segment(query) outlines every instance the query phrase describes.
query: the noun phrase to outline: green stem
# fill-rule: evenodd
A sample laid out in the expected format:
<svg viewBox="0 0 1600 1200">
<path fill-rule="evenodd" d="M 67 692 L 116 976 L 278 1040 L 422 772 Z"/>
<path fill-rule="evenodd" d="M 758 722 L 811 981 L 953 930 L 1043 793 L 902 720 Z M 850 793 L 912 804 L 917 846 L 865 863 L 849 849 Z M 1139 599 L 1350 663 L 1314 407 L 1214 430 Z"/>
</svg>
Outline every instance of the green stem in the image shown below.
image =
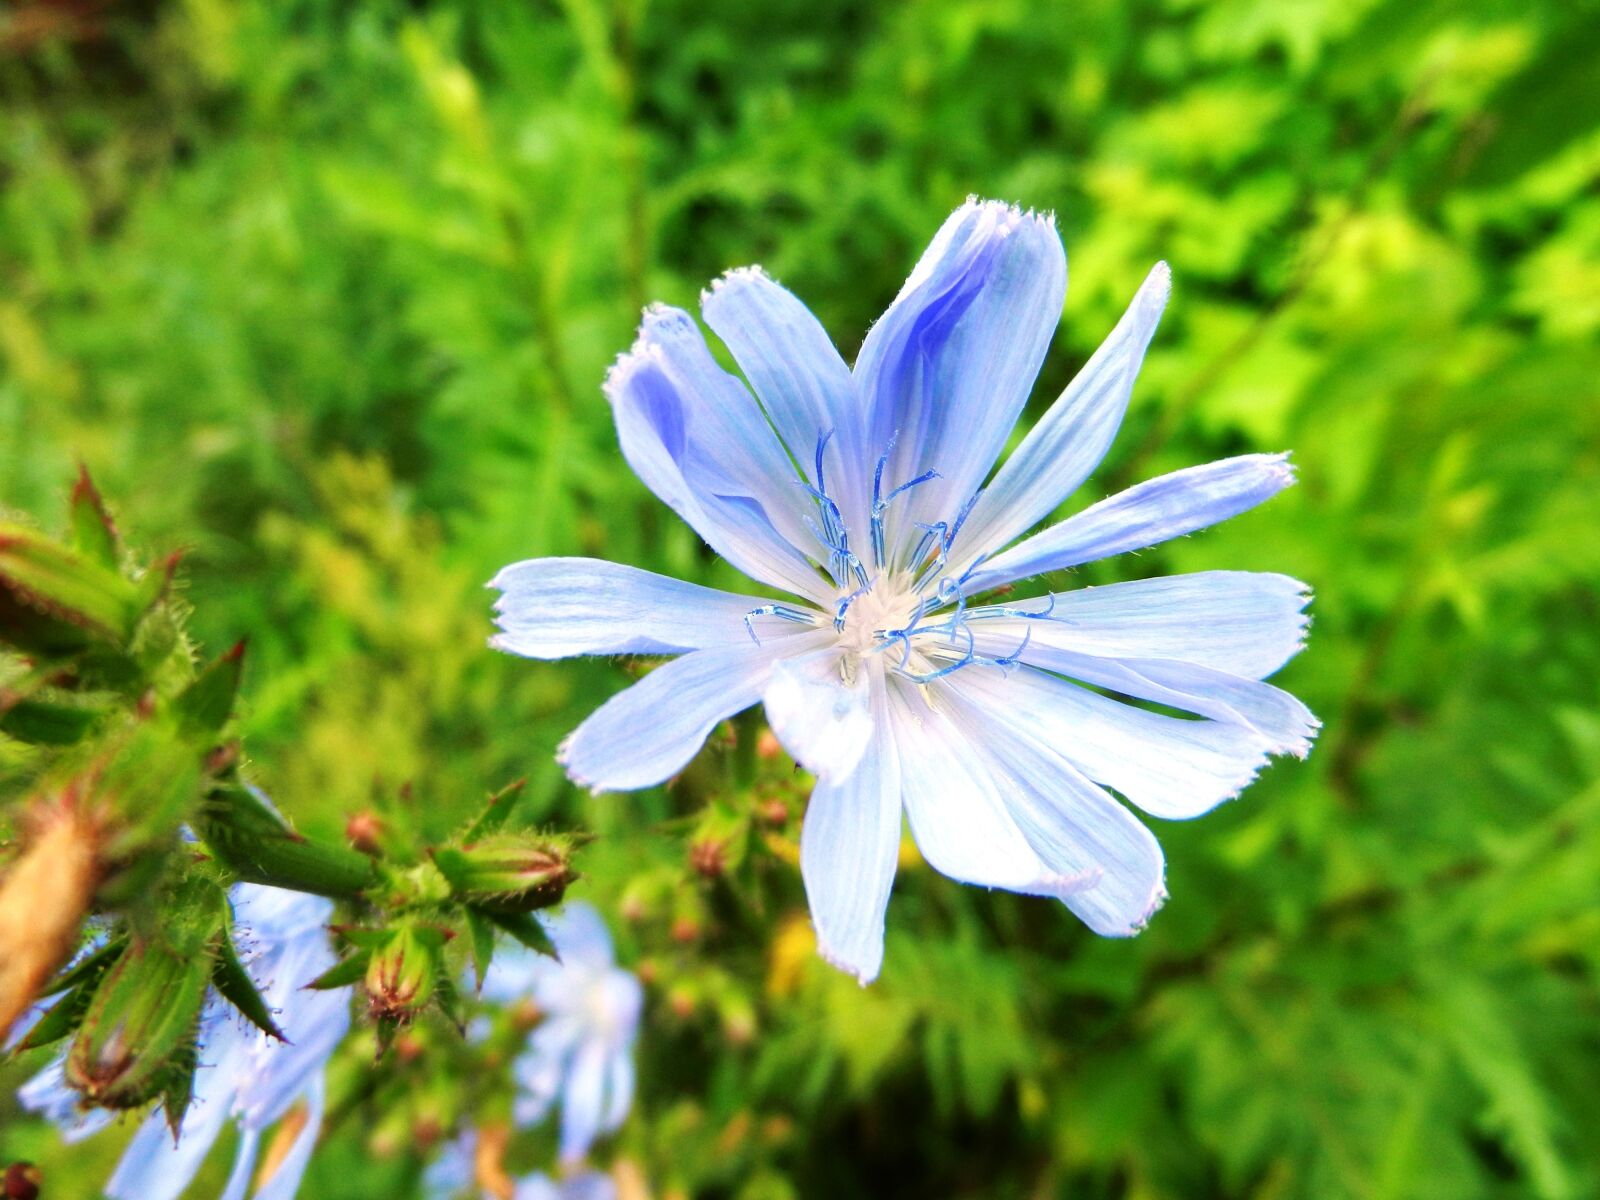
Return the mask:
<svg viewBox="0 0 1600 1200">
<path fill-rule="evenodd" d="M 294 832 L 268 807 L 245 787 L 223 784 L 208 797 L 198 830 L 214 857 L 245 881 L 337 898 L 352 898 L 359 895 L 376 880 L 375 864 L 369 857 L 348 848 L 312 841 Z"/>
</svg>

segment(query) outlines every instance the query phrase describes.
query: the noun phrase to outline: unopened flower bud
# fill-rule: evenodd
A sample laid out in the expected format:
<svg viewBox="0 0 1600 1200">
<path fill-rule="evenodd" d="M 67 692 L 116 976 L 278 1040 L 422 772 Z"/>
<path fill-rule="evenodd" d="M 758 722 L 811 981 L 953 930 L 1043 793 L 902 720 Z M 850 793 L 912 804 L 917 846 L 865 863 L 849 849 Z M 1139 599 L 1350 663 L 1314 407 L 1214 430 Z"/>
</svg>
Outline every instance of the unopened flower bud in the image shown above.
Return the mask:
<svg viewBox="0 0 1600 1200">
<path fill-rule="evenodd" d="M 183 1084 L 193 1072 L 200 1013 L 211 978 L 216 942 L 209 939 L 210 944 L 176 946 L 152 941 L 134 942 L 117 960 L 98 987 L 65 1063 L 66 1080 L 90 1101 L 106 1108 L 135 1108 Z"/>
<path fill-rule="evenodd" d="M 761 818 L 766 824 L 775 829 L 782 829 L 788 824 L 790 817 L 789 806 L 780 798 L 771 798 L 760 803 L 758 810 Z"/>
<path fill-rule="evenodd" d="M 369 810 L 362 810 L 352 815 L 347 822 L 345 832 L 346 838 L 355 849 L 366 855 L 378 855 L 381 851 L 381 838 L 384 832 L 384 824 L 377 815 Z"/>
<path fill-rule="evenodd" d="M 637 966 L 636 973 L 641 982 L 647 986 L 655 984 L 660 979 L 660 966 L 654 958 L 647 958 L 640 961 Z"/>
<path fill-rule="evenodd" d="M 782 751 L 781 745 L 777 738 L 770 729 L 762 729 L 757 739 L 757 754 L 760 759 L 770 761 L 778 758 Z"/>
<path fill-rule="evenodd" d="M 370 1015 L 377 1020 L 408 1022 L 424 1008 L 433 995 L 439 971 L 438 934 L 406 924 L 394 931 L 386 943 L 374 951 L 367 968 L 365 979 Z"/>
<path fill-rule="evenodd" d="M 687 1019 L 693 1015 L 697 1006 L 696 1000 L 692 992 L 684 988 L 675 988 L 668 995 L 668 1006 L 675 1015 L 681 1019 Z"/>
<path fill-rule="evenodd" d="M 510 1006 L 509 1013 L 513 1026 L 520 1032 L 529 1032 L 544 1020 L 545 1011 L 531 999 L 525 998 Z"/>
<path fill-rule="evenodd" d="M 124 645 L 131 636 L 148 601 L 134 584 L 110 569 L 23 526 L 0 521 L 0 639 L 25 652 L 50 655 L 74 652 L 94 642 Z"/>
<path fill-rule="evenodd" d="M 569 840 L 553 836 L 523 833 L 493 834 L 463 846 L 435 849 L 432 860 L 460 899 L 479 906 L 524 914 L 559 903 L 570 883 L 577 877 L 571 866 Z"/>
<path fill-rule="evenodd" d="M 36 1200 L 40 1196 L 41 1174 L 40 1169 L 31 1162 L 19 1161 L 12 1164 L 5 1170 L 3 1192 L 4 1200 Z"/>
<path fill-rule="evenodd" d="M 714 838 L 706 838 L 690 843 L 688 854 L 690 868 L 705 879 L 714 879 L 724 875 L 728 865 L 727 847 L 725 842 Z"/>
<path fill-rule="evenodd" d="M 673 921 L 670 931 L 670 935 L 673 940 L 681 944 L 691 944 L 699 938 L 701 931 L 700 925 L 694 918 L 687 916 L 680 916 Z"/>
</svg>

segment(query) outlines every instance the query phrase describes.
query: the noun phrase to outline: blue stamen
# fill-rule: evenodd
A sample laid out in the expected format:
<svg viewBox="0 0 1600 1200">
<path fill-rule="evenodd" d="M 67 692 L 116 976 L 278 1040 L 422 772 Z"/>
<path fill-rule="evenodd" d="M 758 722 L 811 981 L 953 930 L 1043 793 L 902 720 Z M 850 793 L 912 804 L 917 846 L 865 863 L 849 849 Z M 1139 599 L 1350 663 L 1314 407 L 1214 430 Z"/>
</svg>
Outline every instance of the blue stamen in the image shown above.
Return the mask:
<svg viewBox="0 0 1600 1200">
<path fill-rule="evenodd" d="M 760 616 L 771 616 L 795 623 L 812 624 L 812 616 L 804 611 L 789 606 L 777 604 L 770 604 L 756 608 L 745 614 L 743 621 L 751 639 L 757 645 L 762 644 L 753 626 L 753 618 Z"/>
</svg>

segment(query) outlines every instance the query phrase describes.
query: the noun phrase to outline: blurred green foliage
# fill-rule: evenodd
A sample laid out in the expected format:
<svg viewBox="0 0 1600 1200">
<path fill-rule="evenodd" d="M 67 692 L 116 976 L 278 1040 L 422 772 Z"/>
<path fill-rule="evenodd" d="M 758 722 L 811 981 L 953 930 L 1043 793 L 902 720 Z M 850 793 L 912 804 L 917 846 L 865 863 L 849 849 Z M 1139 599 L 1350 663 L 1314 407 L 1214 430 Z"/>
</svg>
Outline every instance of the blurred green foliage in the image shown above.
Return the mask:
<svg viewBox="0 0 1600 1200">
<path fill-rule="evenodd" d="M 458 0 L 451 4 L 262 0 L 60 5 L 18 0 L 0 19 L 0 502 L 47 519 L 80 457 L 154 549 L 185 548 L 199 636 L 213 648 L 250 636 L 246 727 L 263 783 L 304 829 L 326 831 L 404 782 L 442 834 L 483 780 L 528 773 L 533 814 L 593 827 L 587 894 L 636 918 L 621 940 L 653 977 L 636 1113 L 616 1145 L 662 1197 L 1584 1197 L 1600 1186 L 1600 457 L 1600 121 L 1593 106 L 1600 14 L 1592 0 L 944 0 L 872 5 L 831 0 Z M 486 578 L 516 557 L 592 553 L 711 583 L 732 578 L 623 468 L 597 386 L 647 298 L 686 304 L 722 269 L 757 260 L 813 305 L 849 357 L 943 216 L 971 191 L 1057 211 L 1073 276 L 1062 327 L 1034 403 L 1047 404 L 1110 327 L 1151 261 L 1169 259 L 1177 285 L 1118 447 L 1079 501 L 1164 470 L 1248 449 L 1294 449 L 1303 482 L 1282 500 L 1213 532 L 1081 572 L 1084 581 L 1219 567 L 1287 571 L 1316 587 L 1311 646 L 1281 676 L 1326 722 L 1321 744 L 1204 821 L 1162 828 L 1173 900 L 1137 941 L 1102 942 L 1047 902 L 964 889 L 912 863 L 896 886 L 883 981 L 865 991 L 812 958 L 788 825 L 757 834 L 733 875 L 711 882 L 683 869 L 686 826 L 713 785 L 590 800 L 565 786 L 550 756 L 567 729 L 628 677 L 617 663 L 532 664 L 489 654 Z M 375 1157 L 355 1119 L 332 1129 L 305 1191 L 318 1198 L 405 1194 L 416 1163 Z M 57 1195 L 90 1195 L 115 1159 L 115 1135 L 70 1152 L 1 1100 L 0 1156 L 40 1160 Z M 797 787 L 769 766 L 761 800 L 799 809 Z"/>
</svg>

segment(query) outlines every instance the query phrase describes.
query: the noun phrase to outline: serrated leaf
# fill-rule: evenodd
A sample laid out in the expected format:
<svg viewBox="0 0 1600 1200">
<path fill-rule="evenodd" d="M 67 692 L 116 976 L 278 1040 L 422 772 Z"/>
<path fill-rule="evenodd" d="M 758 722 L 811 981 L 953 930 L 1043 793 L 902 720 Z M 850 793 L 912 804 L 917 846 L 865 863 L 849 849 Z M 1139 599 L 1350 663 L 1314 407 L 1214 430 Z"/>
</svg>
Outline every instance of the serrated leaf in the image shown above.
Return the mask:
<svg viewBox="0 0 1600 1200">
<path fill-rule="evenodd" d="M 486 909 L 473 909 L 496 926 L 509 934 L 521 944 L 540 953 L 559 961 L 560 957 L 544 926 L 530 914 L 507 913 Z"/>
<path fill-rule="evenodd" d="M 79 473 L 71 494 L 70 509 L 73 548 L 85 557 L 116 571 L 120 564 L 120 539 L 102 497 L 92 481 L 86 467 L 80 464 Z"/>
<path fill-rule="evenodd" d="M 128 944 L 128 935 L 120 935 L 61 971 L 39 995 L 44 996 L 54 995 L 97 979 L 109 967 Z"/>
<path fill-rule="evenodd" d="M 358 983 L 363 979 L 372 951 L 363 949 L 341 961 L 306 985 L 307 990 L 329 990 Z"/>
<path fill-rule="evenodd" d="M 81 1024 L 92 1000 L 98 979 L 97 975 L 92 979 L 65 995 L 43 1015 L 17 1044 L 16 1050 L 20 1052 L 48 1045 L 71 1035 Z"/>
<path fill-rule="evenodd" d="M 281 1029 L 273 1020 L 268 1006 L 238 957 L 230 932 L 223 938 L 213 967 L 212 984 L 223 997 L 249 1021 L 269 1036 L 281 1041 L 287 1040 Z"/>
<path fill-rule="evenodd" d="M 526 785 L 526 779 L 519 779 L 490 796 L 485 807 L 469 826 L 459 841 L 469 843 L 503 828 L 516 806 L 517 800 Z"/>
<path fill-rule="evenodd" d="M 470 948 L 477 989 L 481 989 L 493 957 L 495 937 L 495 927 L 484 913 L 470 907 L 465 910 L 470 942 Z"/>
<path fill-rule="evenodd" d="M 174 709 L 186 730 L 197 733 L 216 734 L 222 730 L 232 713 L 242 674 L 242 666 L 246 643 L 241 640 L 228 651 L 209 664 L 173 702 Z"/>
</svg>

